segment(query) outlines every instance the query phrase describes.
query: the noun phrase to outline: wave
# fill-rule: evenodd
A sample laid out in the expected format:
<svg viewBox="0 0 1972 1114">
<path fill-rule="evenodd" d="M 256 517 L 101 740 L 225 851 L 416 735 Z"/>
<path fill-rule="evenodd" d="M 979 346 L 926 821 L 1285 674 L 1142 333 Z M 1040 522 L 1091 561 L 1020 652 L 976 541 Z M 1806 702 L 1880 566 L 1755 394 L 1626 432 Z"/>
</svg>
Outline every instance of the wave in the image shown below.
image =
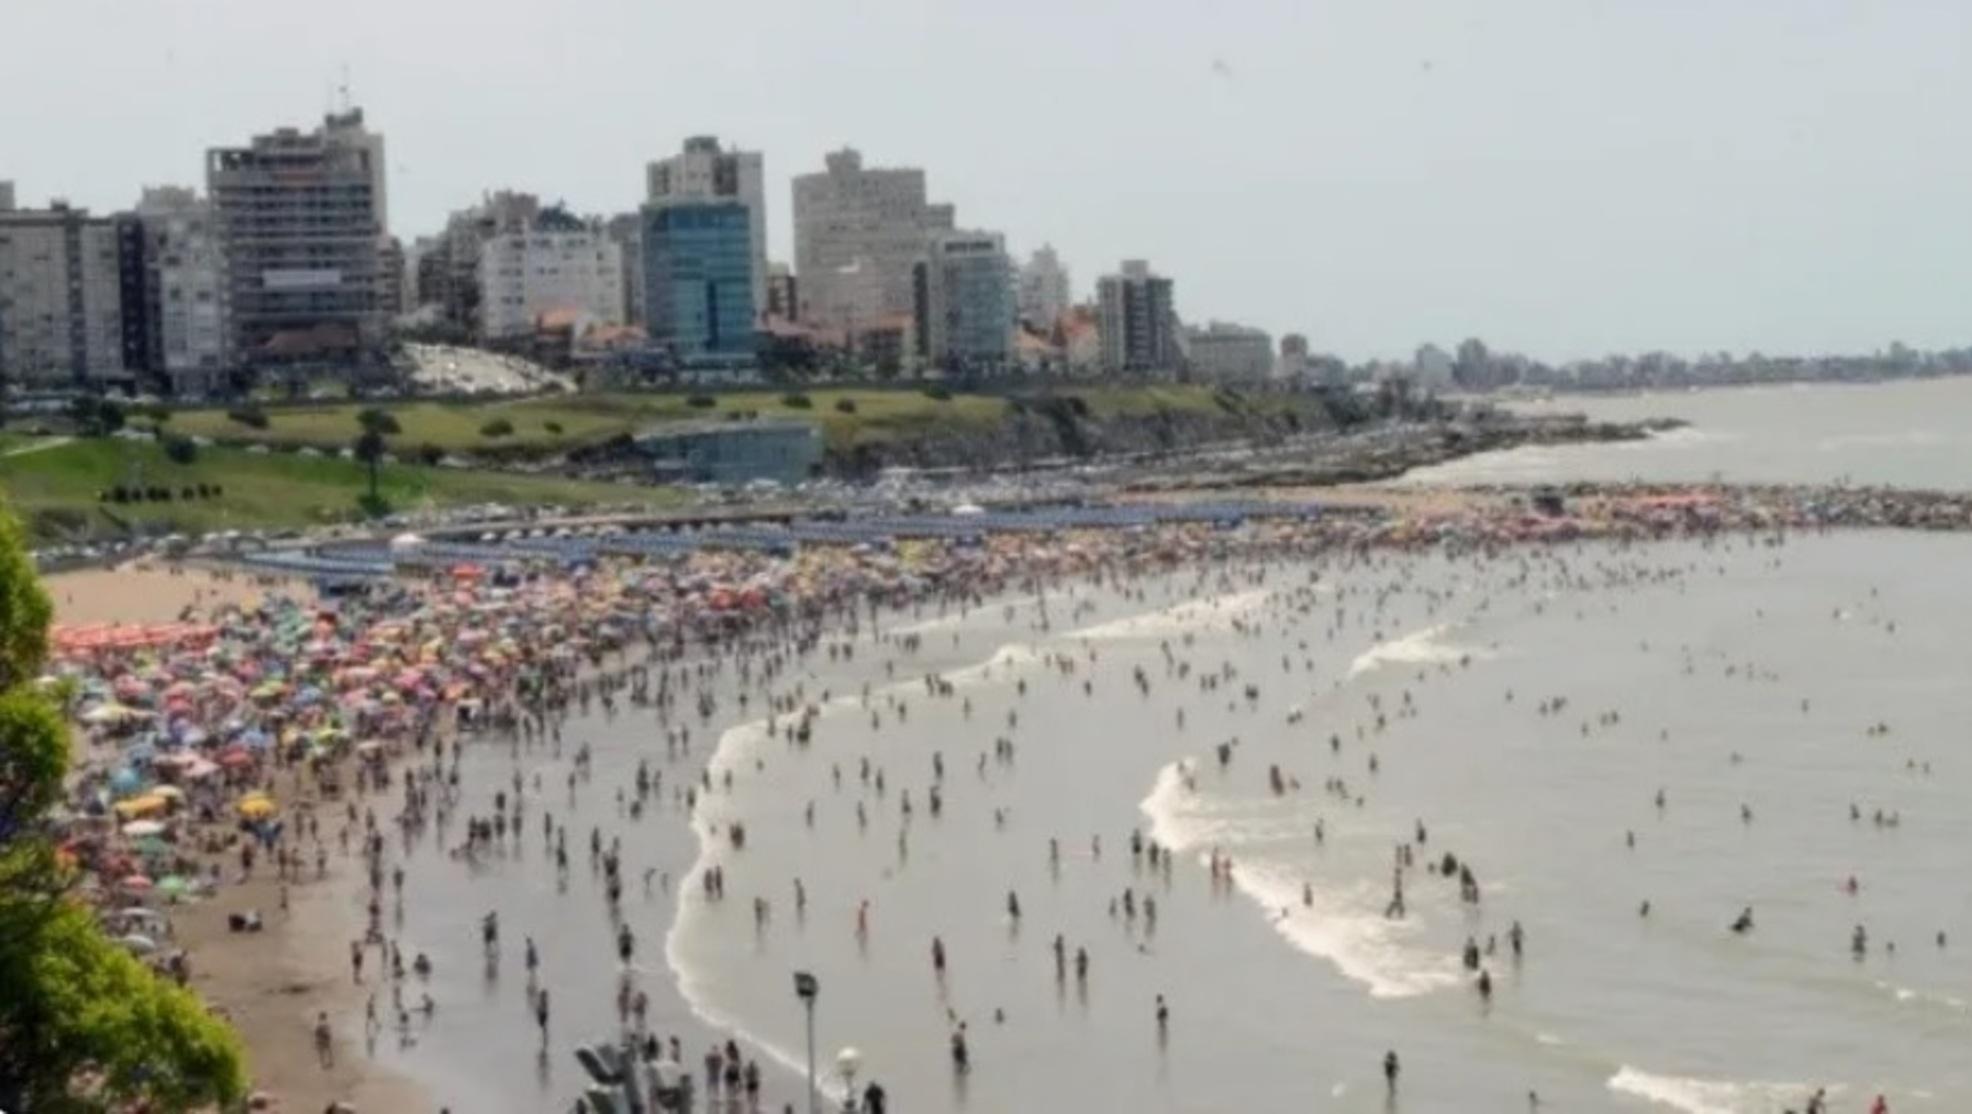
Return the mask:
<svg viewBox="0 0 1972 1114">
<path fill-rule="evenodd" d="M 1464 979 L 1454 960 L 1406 943 L 1426 929 L 1422 918 L 1415 913 L 1400 922 L 1382 916 L 1383 895 L 1368 882 L 1345 888 L 1318 886 L 1311 890 L 1312 901 L 1304 901 L 1304 878 L 1283 866 L 1242 859 L 1233 872 L 1234 887 L 1258 906 L 1280 936 L 1297 951 L 1332 964 L 1342 975 L 1365 986 L 1373 998 L 1413 997 L 1461 985 Z M 1217 808 L 1188 787 L 1189 762 L 1180 761 L 1162 767 L 1151 791 L 1138 806 L 1148 819 L 1150 837 L 1179 855 L 1273 837 L 1275 833 L 1257 828 L 1253 819 L 1228 808 Z"/>
<path fill-rule="evenodd" d="M 1490 652 L 1482 649 L 1454 644 L 1443 640 L 1451 625 L 1437 625 L 1379 643 L 1356 657 L 1351 664 L 1348 675 L 1352 679 L 1386 665 L 1424 665 L 1455 664 L 1465 660 L 1482 660 L 1493 656 Z"/>
<path fill-rule="evenodd" d="M 1192 600 L 1163 609 L 1097 624 L 1070 632 L 1066 637 L 1081 640 L 1116 640 L 1166 638 L 1218 629 L 1229 629 L 1233 621 L 1252 613 L 1267 599 L 1269 592 L 1263 588 L 1196 600 Z"/>
<path fill-rule="evenodd" d="M 1792 1083 L 1716 1081 L 1654 1074 L 1624 1064 L 1606 1084 L 1611 1091 L 1636 1097 L 1689 1114 L 1772 1114 L 1795 1104 L 1803 1103 L 1814 1088 L 1806 1084 Z M 1840 1095 L 1841 1087 L 1829 1086 L 1830 1096 Z"/>
</svg>

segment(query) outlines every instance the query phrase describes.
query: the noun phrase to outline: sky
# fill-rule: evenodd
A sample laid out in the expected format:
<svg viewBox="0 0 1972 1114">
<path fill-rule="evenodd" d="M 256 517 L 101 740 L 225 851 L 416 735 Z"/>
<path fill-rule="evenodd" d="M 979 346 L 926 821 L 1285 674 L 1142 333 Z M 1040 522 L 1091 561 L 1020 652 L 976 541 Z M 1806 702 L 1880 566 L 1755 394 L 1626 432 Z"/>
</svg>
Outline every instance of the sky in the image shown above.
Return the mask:
<svg viewBox="0 0 1972 1114">
<path fill-rule="evenodd" d="M 0 39 L 15 41 L 0 72 L 0 173 L 30 206 L 58 196 L 103 212 L 133 205 L 142 184 L 202 184 L 204 151 L 283 125 L 313 126 L 343 83 L 387 141 L 391 231 L 409 241 L 492 188 L 521 188 L 593 213 L 627 211 L 641 200 L 643 164 L 701 133 L 766 153 L 770 256 L 792 258 L 789 180 L 848 143 L 871 164 L 925 167 L 934 199 L 955 202 L 961 226 L 1002 231 L 1017 255 L 1053 243 L 1083 296 L 1124 258 L 1144 258 L 1175 280 L 1179 314 L 1307 334 L 1313 348 L 1352 359 L 1405 356 L 1427 339 L 1449 347 L 1467 335 L 1551 361 L 1648 350 L 1799 353 L 1972 343 L 1972 6 L 1962 0 L 667 0 L 0 0 Z"/>
</svg>

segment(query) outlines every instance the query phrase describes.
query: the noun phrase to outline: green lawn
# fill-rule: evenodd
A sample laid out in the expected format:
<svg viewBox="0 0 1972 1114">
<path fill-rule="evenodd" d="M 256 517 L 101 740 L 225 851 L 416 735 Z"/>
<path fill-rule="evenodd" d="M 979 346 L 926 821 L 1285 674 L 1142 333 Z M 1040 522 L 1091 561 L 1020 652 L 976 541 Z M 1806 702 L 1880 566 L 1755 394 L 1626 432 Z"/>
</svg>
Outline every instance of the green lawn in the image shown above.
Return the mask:
<svg viewBox="0 0 1972 1114">
<path fill-rule="evenodd" d="M 819 422 L 829 449 L 840 454 L 860 445 L 951 431 L 978 431 L 1008 419 L 1008 399 L 995 395 L 957 394 L 942 401 L 915 389 L 824 388 L 805 392 L 811 407 L 787 406 L 782 390 L 705 392 L 716 401 L 710 408 L 692 407 L 686 393 L 617 392 L 464 403 L 412 402 L 381 404 L 395 416 L 404 431 L 390 440 L 403 453 L 429 445 L 444 451 L 539 456 L 566 451 L 666 422 L 724 418 L 736 413 Z M 328 406 L 266 408 L 270 426 L 262 431 L 233 420 L 221 409 L 180 411 L 169 420 L 168 429 L 228 442 L 341 448 L 357 435 L 357 403 Z M 1082 397 L 1092 418 L 1140 418 L 1163 412 L 1218 413 L 1224 409 L 1217 391 L 1201 385 L 1064 387 L 1057 393 Z M 1237 404 L 1264 412 L 1310 405 L 1276 396 L 1248 396 Z M 512 434 L 486 437 L 480 429 L 499 418 L 511 423 Z M 854 412 L 837 410 L 838 401 L 851 401 Z"/>
<path fill-rule="evenodd" d="M 193 465 L 173 464 L 153 442 L 98 439 L 79 440 L 38 452 L 0 457 L 0 492 L 37 538 L 116 534 L 129 524 L 183 532 L 304 526 L 350 519 L 367 484 L 366 469 L 355 461 L 219 448 L 202 449 Z M 649 506 L 676 505 L 683 497 L 674 489 L 589 482 L 497 472 L 389 465 L 380 470 L 380 491 L 394 509 L 407 511 L 479 503 L 587 506 L 610 503 L 634 503 Z M 219 498 L 118 504 L 99 502 L 98 494 L 115 486 L 168 486 L 175 492 L 200 483 L 224 487 Z"/>
</svg>

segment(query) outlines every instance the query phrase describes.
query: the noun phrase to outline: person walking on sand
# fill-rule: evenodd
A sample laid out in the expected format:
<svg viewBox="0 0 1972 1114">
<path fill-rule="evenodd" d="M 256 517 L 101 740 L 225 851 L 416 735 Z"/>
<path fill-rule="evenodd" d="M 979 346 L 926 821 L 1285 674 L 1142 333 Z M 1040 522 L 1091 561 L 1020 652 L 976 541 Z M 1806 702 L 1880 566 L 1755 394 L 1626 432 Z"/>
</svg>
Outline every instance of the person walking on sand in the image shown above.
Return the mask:
<svg viewBox="0 0 1972 1114">
<path fill-rule="evenodd" d="M 333 1068 L 334 1062 L 331 1027 L 326 1012 L 320 1011 L 313 1026 L 313 1041 L 319 1064 L 324 1070 Z"/>
<path fill-rule="evenodd" d="M 1388 1050 L 1382 1062 L 1382 1067 L 1388 1091 L 1394 1095 L 1397 1088 L 1399 1074 L 1401 1069 L 1397 1053 L 1393 1050 Z"/>
<path fill-rule="evenodd" d="M 549 990 L 544 987 L 538 993 L 535 1005 L 535 1013 L 543 1047 L 547 1045 L 550 1014 Z"/>
</svg>

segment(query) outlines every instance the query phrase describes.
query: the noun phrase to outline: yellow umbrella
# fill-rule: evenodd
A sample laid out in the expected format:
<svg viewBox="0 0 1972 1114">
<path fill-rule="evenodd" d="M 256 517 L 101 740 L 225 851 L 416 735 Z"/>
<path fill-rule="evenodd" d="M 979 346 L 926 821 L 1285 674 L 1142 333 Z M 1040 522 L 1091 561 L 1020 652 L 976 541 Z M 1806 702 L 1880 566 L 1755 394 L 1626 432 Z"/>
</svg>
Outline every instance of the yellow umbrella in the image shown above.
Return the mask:
<svg viewBox="0 0 1972 1114">
<path fill-rule="evenodd" d="M 264 796 L 254 796 L 241 799 L 236 808 L 241 817 L 251 820 L 257 820 L 269 818 L 278 812 L 278 807 L 274 801 Z"/>
<path fill-rule="evenodd" d="M 126 820 L 151 815 L 165 810 L 168 806 L 167 802 L 163 797 L 147 794 L 118 802 L 113 807 L 119 816 Z"/>
</svg>

